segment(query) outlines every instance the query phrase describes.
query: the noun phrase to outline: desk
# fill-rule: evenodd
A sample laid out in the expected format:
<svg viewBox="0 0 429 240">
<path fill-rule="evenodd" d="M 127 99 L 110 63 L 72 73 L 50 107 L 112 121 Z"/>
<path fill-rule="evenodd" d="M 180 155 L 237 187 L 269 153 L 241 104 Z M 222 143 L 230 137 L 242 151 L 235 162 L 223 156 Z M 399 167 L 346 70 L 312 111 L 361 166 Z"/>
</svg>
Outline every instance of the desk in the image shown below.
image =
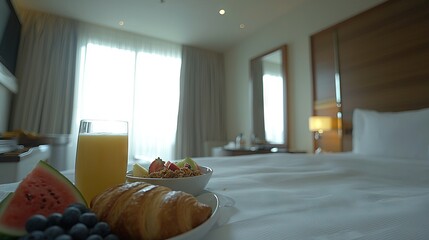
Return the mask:
<svg viewBox="0 0 429 240">
<path fill-rule="evenodd" d="M 40 160 L 49 160 L 51 153 L 51 148 L 47 145 L 40 145 L 40 146 L 28 148 L 24 148 L 16 151 L 0 154 L 0 183 L 4 183 L 17 182 L 23 179 L 35 166 Z"/>
<path fill-rule="evenodd" d="M 269 148 L 251 148 L 253 147 L 247 148 L 232 148 L 220 147 L 216 147 L 212 149 L 212 156 L 237 156 L 246 155 L 257 154 L 278 153 L 305 153 L 305 151 L 293 151 L 285 149 Z"/>
</svg>

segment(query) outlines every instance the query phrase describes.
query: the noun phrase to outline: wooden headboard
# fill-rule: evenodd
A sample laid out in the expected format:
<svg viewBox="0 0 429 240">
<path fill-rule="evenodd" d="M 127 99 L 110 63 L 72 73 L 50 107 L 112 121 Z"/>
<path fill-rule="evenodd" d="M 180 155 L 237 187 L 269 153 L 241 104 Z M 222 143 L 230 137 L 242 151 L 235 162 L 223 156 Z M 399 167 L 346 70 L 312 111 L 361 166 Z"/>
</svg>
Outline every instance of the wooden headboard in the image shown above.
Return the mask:
<svg viewBox="0 0 429 240">
<path fill-rule="evenodd" d="M 429 107 L 429 0 L 391 0 L 311 36 L 313 77 L 313 115 L 319 115 L 338 116 L 341 124 L 339 131 L 326 134 L 320 144 L 329 151 L 352 151 L 352 115 L 355 108 L 373 109 L 379 111 L 402 111 Z"/>
</svg>

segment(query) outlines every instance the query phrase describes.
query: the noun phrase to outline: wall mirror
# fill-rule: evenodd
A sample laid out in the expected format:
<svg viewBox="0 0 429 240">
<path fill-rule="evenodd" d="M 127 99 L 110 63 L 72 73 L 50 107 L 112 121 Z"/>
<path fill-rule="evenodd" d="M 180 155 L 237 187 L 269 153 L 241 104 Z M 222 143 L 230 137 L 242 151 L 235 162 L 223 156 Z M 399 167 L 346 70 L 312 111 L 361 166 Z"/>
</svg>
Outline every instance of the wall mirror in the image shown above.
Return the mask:
<svg viewBox="0 0 429 240">
<path fill-rule="evenodd" d="M 251 94 L 252 98 L 252 129 L 254 136 L 252 140 L 253 144 L 265 147 L 282 147 L 286 148 L 288 144 L 287 113 L 287 46 L 285 45 L 254 58 L 250 62 L 250 71 L 252 86 Z"/>
</svg>

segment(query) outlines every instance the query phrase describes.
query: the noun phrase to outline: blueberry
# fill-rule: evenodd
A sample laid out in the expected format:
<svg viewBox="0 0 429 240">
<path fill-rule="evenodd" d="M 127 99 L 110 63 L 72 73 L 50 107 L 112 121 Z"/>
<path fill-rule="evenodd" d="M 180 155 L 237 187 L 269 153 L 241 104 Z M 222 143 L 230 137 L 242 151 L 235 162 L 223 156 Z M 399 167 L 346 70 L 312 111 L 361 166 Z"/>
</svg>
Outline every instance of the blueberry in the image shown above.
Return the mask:
<svg viewBox="0 0 429 240">
<path fill-rule="evenodd" d="M 74 203 L 70 204 L 67 208 L 74 207 L 80 210 L 82 212 L 80 213 L 84 213 L 89 212 L 89 210 L 87 206 L 81 203 Z"/>
<path fill-rule="evenodd" d="M 45 239 L 45 235 L 44 232 L 38 230 L 33 232 L 29 235 L 29 239 L 36 240 L 41 240 Z"/>
<path fill-rule="evenodd" d="M 39 214 L 35 214 L 37 215 L 34 215 L 28 219 L 25 225 L 25 229 L 26 229 L 28 233 L 30 233 L 37 230 L 41 230 L 41 231 L 45 230 L 45 229 L 47 225 L 47 218 L 44 216 Z"/>
<path fill-rule="evenodd" d="M 89 229 L 82 223 L 78 223 L 76 224 L 70 228 L 69 232 L 68 232 L 71 237 L 75 240 L 85 240 L 87 237 L 89 233 Z"/>
<path fill-rule="evenodd" d="M 103 237 L 107 236 L 110 232 L 110 228 L 108 224 L 105 222 L 101 222 L 103 221 L 99 222 L 91 229 L 90 234 L 94 234 L 99 235 L 102 237 Z"/>
<path fill-rule="evenodd" d="M 73 239 L 70 235 L 64 234 L 58 236 L 53 240 L 73 240 Z"/>
<path fill-rule="evenodd" d="M 39 230 L 35 230 L 37 231 L 34 231 L 18 239 L 21 240 L 44 240 L 45 238 L 44 232 Z"/>
<path fill-rule="evenodd" d="M 111 234 L 107 235 L 104 239 L 105 240 L 119 240 L 119 237 L 117 235 L 113 234 Z"/>
<path fill-rule="evenodd" d="M 79 209 L 75 207 L 68 207 L 64 212 L 62 218 L 60 222 L 61 226 L 67 229 L 76 224 L 79 220 L 81 213 Z"/>
<path fill-rule="evenodd" d="M 98 221 L 98 219 L 95 213 L 89 212 L 82 214 L 79 219 L 79 223 L 80 222 L 84 224 L 89 228 L 92 228 Z"/>
<path fill-rule="evenodd" d="M 53 213 L 47 217 L 47 227 L 53 226 L 56 225 L 60 225 L 61 217 L 62 219 L 62 214 L 60 213 Z"/>
<path fill-rule="evenodd" d="M 48 228 L 44 231 L 45 238 L 49 240 L 52 240 L 61 235 L 64 234 L 64 230 L 61 227 L 57 226 L 52 226 Z"/>
<path fill-rule="evenodd" d="M 103 239 L 100 235 L 94 234 L 92 235 L 91 235 L 85 240 L 103 240 Z"/>
</svg>

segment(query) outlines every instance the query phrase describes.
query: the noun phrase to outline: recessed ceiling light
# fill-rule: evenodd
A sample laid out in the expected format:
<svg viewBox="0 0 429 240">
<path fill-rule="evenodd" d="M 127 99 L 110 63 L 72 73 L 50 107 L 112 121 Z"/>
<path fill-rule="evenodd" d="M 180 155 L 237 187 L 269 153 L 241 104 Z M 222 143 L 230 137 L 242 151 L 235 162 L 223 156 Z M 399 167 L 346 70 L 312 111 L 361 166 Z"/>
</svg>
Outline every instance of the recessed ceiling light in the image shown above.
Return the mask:
<svg viewBox="0 0 429 240">
<path fill-rule="evenodd" d="M 220 12 L 218 13 L 221 15 L 223 15 L 227 12 L 223 9 L 222 9 L 218 11 Z"/>
<path fill-rule="evenodd" d="M 240 26 L 240 29 L 244 29 L 245 28 L 245 24 L 240 24 L 239 28 Z"/>
<path fill-rule="evenodd" d="M 122 20 L 121 20 L 117 23 L 121 26 L 124 26 L 125 22 Z"/>
</svg>

